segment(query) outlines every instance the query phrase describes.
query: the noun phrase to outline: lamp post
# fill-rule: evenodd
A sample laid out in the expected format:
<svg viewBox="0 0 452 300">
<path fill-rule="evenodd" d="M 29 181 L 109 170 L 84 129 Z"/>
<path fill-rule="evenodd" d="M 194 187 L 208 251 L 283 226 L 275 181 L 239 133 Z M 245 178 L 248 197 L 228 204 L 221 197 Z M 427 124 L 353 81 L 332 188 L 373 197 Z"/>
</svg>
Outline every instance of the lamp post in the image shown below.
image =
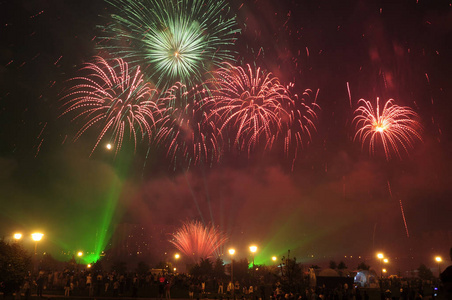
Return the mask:
<svg viewBox="0 0 452 300">
<path fill-rule="evenodd" d="M 177 263 L 180 257 L 181 256 L 177 253 L 174 255 L 175 259 L 175 265 L 174 272 L 176 272 Z"/>
<path fill-rule="evenodd" d="M 77 255 L 79 259 L 78 264 L 82 263 L 81 262 L 81 257 L 83 256 L 83 252 L 82 251 L 78 251 Z"/>
<path fill-rule="evenodd" d="M 382 265 L 382 261 L 384 257 L 385 256 L 381 253 L 379 253 L 377 254 L 377 258 L 379 258 L 380 262 L 380 266 L 381 276 L 380 276 L 382 280 L 382 272 L 383 274 Z"/>
<path fill-rule="evenodd" d="M 235 253 L 235 249 L 232 248 L 228 250 L 228 251 L 231 256 L 231 288 L 232 292 L 231 292 L 234 297 L 235 286 L 233 280 L 233 256 Z"/>
<path fill-rule="evenodd" d="M 44 235 L 44 234 L 36 232 L 31 235 L 33 240 L 34 242 L 35 240 L 35 255 L 37 255 L 37 245 L 40 240 L 41 240 Z"/>
<path fill-rule="evenodd" d="M 255 265 L 254 263 L 255 253 L 257 250 L 257 246 L 253 245 L 249 247 L 250 251 L 252 252 L 253 264 L 253 273 L 254 271 Z"/>
<path fill-rule="evenodd" d="M 440 256 L 436 256 L 435 259 L 438 264 L 438 268 L 439 276 L 439 278 L 441 274 L 440 265 L 441 261 L 442 263 L 442 258 Z"/>
</svg>

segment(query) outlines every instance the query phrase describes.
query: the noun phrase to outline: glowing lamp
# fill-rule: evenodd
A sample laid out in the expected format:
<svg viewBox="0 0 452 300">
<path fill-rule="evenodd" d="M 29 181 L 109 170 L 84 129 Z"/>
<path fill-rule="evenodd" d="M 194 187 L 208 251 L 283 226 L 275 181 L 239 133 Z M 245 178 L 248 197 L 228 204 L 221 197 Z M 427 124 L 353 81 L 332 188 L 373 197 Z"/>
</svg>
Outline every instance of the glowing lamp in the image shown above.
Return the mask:
<svg viewBox="0 0 452 300">
<path fill-rule="evenodd" d="M 37 242 L 41 240 L 44 235 L 45 234 L 39 233 L 34 233 L 31 235 L 34 242 L 35 241 Z"/>
</svg>

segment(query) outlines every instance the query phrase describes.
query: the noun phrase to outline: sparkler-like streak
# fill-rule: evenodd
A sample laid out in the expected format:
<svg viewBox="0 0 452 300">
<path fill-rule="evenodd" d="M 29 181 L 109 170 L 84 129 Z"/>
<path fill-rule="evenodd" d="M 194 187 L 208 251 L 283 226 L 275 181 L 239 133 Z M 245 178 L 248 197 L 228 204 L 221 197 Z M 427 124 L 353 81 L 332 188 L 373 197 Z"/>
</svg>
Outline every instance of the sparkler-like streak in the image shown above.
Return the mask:
<svg viewBox="0 0 452 300">
<path fill-rule="evenodd" d="M 231 12 L 226 2 L 222 0 L 179 0 L 175 1 L 161 0 L 146 0 L 142 1 L 126 0 L 111 0 L 110 3 L 115 7 L 120 10 L 120 14 L 111 14 L 113 22 L 104 28 L 106 35 L 100 45 L 111 53 L 119 57 L 126 58 L 131 62 L 137 63 L 143 67 L 153 80 L 157 87 L 165 89 L 178 81 L 188 84 L 197 81 L 213 65 L 218 65 L 224 61 L 232 60 L 234 53 L 230 48 L 235 41 L 235 35 L 240 31 L 236 27 L 235 17 Z"/>
<path fill-rule="evenodd" d="M 74 120 L 81 119 L 84 123 L 76 135 L 74 140 L 76 140 L 90 128 L 96 126 L 100 126 L 100 132 L 91 153 L 96 149 L 100 142 L 108 132 L 112 132 L 110 142 L 116 146 L 116 154 L 122 146 L 124 137 L 127 133 L 133 137 L 136 149 L 138 136 L 147 135 L 150 142 L 158 111 L 155 101 L 157 91 L 152 89 L 150 85 L 143 80 L 143 76 L 139 68 L 133 70 L 129 69 L 128 64 L 121 59 L 115 59 L 110 63 L 100 57 L 96 57 L 93 63 L 86 63 L 81 71 L 86 72 L 86 76 L 74 77 L 69 81 L 75 83 L 61 99 L 65 101 L 63 114 L 76 113 Z"/>
<path fill-rule="evenodd" d="M 369 142 L 369 153 L 374 154 L 377 143 L 381 141 L 387 161 L 391 158 L 391 152 L 393 152 L 401 159 L 401 150 L 409 154 L 409 149 L 413 147 L 416 140 L 422 141 L 421 133 L 422 127 L 417 120 L 419 117 L 411 108 L 404 106 L 399 106 L 395 104 L 393 99 L 389 99 L 385 104 L 381 112 L 380 109 L 379 98 L 377 98 L 376 110 L 370 101 L 360 99 L 361 106 L 355 110 L 355 116 L 353 120 L 357 130 L 353 139 L 359 139 L 362 143 L 362 147 Z"/>
<path fill-rule="evenodd" d="M 193 165 L 203 164 L 210 165 L 220 159 L 220 154 L 218 137 L 219 133 L 214 123 L 207 118 L 207 113 L 203 104 L 197 97 L 198 92 L 195 89 L 187 90 L 186 86 L 180 83 L 177 83 L 167 90 L 159 100 L 158 104 L 163 113 L 163 117 L 159 125 L 155 140 L 157 145 L 164 145 L 167 149 L 166 155 L 172 160 L 175 168 L 182 165 L 184 168 Z"/>
<path fill-rule="evenodd" d="M 191 221 L 184 223 L 173 235 L 173 239 L 169 241 L 188 257 L 192 258 L 195 263 L 198 263 L 201 258 L 205 259 L 213 257 L 219 249 L 227 240 L 226 235 L 211 225 L 205 227 L 200 221 Z"/>
</svg>

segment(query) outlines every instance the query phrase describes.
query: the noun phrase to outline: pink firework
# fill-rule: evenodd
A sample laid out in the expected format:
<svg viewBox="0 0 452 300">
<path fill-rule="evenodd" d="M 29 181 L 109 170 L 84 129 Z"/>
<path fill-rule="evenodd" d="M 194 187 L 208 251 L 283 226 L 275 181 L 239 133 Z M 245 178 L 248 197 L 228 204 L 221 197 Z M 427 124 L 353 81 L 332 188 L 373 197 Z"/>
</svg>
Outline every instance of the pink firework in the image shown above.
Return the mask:
<svg viewBox="0 0 452 300">
<path fill-rule="evenodd" d="M 121 59 L 115 59 L 110 63 L 100 57 L 96 57 L 93 63 L 87 63 L 80 71 L 87 72 L 85 76 L 77 77 L 70 79 L 74 84 L 62 99 L 65 103 L 63 115 L 71 113 L 76 114 L 73 120 L 83 120 L 83 124 L 75 137 L 75 141 L 91 127 L 100 127 L 100 132 L 91 154 L 97 147 L 106 134 L 111 131 L 109 142 L 116 146 L 116 154 L 121 147 L 126 133 L 133 137 L 136 149 L 137 137 L 147 135 L 150 141 L 155 120 L 155 116 L 159 113 L 154 100 L 157 95 L 157 91 L 144 81 L 139 68 L 129 70 L 128 64 Z"/>
<path fill-rule="evenodd" d="M 220 154 L 217 141 L 218 131 L 212 121 L 208 120 L 204 105 L 197 98 L 198 93 L 195 89 L 187 90 L 185 85 L 177 83 L 163 94 L 158 103 L 159 107 L 162 107 L 163 117 L 159 123 L 158 129 L 155 137 L 157 145 L 163 145 L 167 148 L 166 154 L 172 161 L 175 167 L 182 167 L 187 168 L 191 165 L 196 165 L 201 164 L 210 165 L 219 160 Z"/>
<path fill-rule="evenodd" d="M 223 67 L 211 73 L 213 78 L 207 82 L 210 92 L 206 99 L 212 108 L 208 118 L 216 121 L 221 132 L 227 132 L 231 139 L 234 148 L 240 151 L 246 150 L 249 154 L 258 144 L 263 144 L 265 149 L 271 149 L 282 127 L 281 119 L 290 117 L 288 113 L 284 108 L 284 102 L 291 102 L 290 97 L 286 88 L 280 84 L 278 78 L 269 73 L 265 73 L 259 68 L 254 71 L 249 64 L 246 70 L 240 67 L 236 67 L 225 63 Z"/>
<path fill-rule="evenodd" d="M 377 143 L 381 143 L 385 153 L 386 159 L 389 160 L 393 151 L 401 160 L 401 151 L 408 153 L 410 148 L 413 148 L 415 141 L 422 141 L 421 133 L 422 127 L 418 121 L 418 114 L 408 107 L 395 105 L 393 99 L 389 99 L 385 104 L 382 111 L 380 111 L 379 99 L 378 96 L 375 110 L 370 101 L 360 99 L 358 103 L 362 103 L 360 107 L 355 110 L 355 116 L 353 120 L 357 130 L 354 139 L 359 139 L 362 143 L 362 148 L 369 142 L 369 153 L 374 154 Z"/>
<path fill-rule="evenodd" d="M 183 224 L 181 228 L 177 230 L 177 232 L 173 234 L 173 238 L 169 241 L 188 257 L 193 259 L 193 261 L 197 263 L 201 259 L 211 258 L 215 255 L 219 255 L 218 250 L 227 240 L 226 235 L 211 225 L 207 226 L 198 221 L 190 221 Z"/>
</svg>

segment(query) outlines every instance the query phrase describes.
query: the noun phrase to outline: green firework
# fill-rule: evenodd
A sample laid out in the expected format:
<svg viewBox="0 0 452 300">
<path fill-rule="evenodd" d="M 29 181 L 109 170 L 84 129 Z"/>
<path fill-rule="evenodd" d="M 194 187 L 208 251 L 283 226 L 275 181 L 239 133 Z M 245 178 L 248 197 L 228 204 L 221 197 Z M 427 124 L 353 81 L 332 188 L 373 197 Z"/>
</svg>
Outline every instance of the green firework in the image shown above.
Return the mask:
<svg viewBox="0 0 452 300">
<path fill-rule="evenodd" d="M 131 0 L 107 0 L 110 4 L 119 9 L 120 13 L 111 15 L 113 22 L 104 28 L 105 36 L 101 37 L 102 41 L 99 46 L 114 55 L 122 58 L 129 62 L 141 65 L 157 87 L 162 88 L 168 87 L 178 81 L 193 86 L 211 66 L 233 59 L 234 53 L 231 48 L 238 30 L 234 15 L 223 0 L 145 0 L 141 1 Z"/>
</svg>

